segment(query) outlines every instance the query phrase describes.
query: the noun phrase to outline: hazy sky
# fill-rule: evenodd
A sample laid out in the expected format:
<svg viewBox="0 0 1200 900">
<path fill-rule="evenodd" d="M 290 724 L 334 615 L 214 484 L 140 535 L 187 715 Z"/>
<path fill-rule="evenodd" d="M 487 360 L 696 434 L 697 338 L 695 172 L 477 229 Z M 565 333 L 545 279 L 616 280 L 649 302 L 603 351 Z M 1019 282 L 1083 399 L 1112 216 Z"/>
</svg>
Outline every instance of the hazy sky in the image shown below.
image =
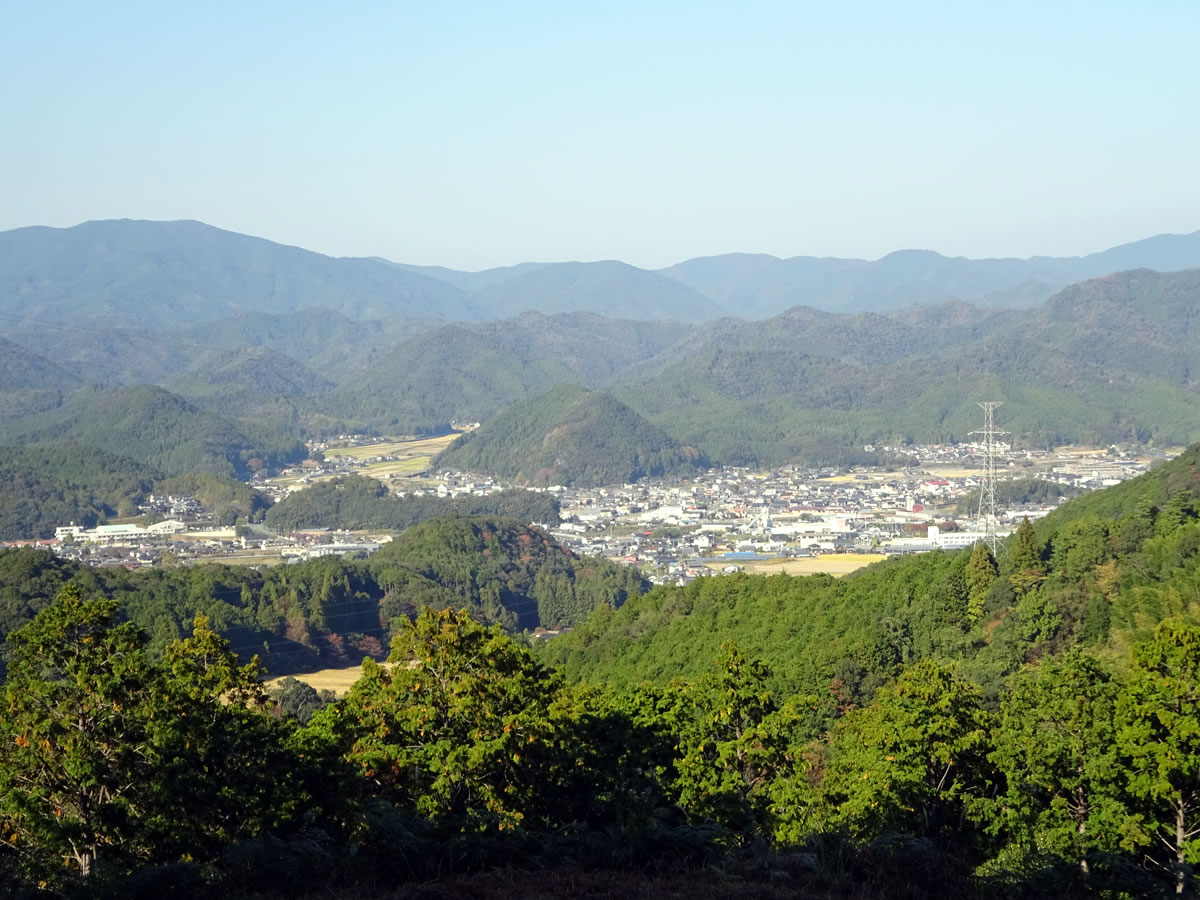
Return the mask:
<svg viewBox="0 0 1200 900">
<path fill-rule="evenodd" d="M 966 256 L 1078 254 L 1158 233 L 1200 230 L 1200 2 L 827 3 L 486 2 L 274 3 L 41 3 L 0 6 L 0 229 L 106 218 L 194 219 L 335 255 L 381 255 L 398 261 L 475 268 L 534 260 L 619 258 L 646 267 L 727 251 L 877 257 L 897 248 L 920 247 Z"/>
</svg>

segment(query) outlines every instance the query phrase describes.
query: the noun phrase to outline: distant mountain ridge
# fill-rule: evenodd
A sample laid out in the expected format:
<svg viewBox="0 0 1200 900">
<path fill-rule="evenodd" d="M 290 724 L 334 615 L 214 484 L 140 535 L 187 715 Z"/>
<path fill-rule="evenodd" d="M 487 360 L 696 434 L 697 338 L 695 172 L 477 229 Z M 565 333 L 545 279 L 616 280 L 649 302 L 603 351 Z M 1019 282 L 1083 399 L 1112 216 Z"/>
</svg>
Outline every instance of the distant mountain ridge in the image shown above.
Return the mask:
<svg viewBox="0 0 1200 900">
<path fill-rule="evenodd" d="M 617 261 L 526 263 L 474 272 L 405 264 L 376 258 L 335 258 L 190 221 L 168 222 L 113 220 L 89 222 L 63 229 L 36 226 L 0 232 L 0 336 L 48 322 L 162 330 L 252 314 L 287 315 L 316 306 L 355 320 L 400 319 L 467 322 L 505 318 L 525 312 L 591 312 L 617 318 L 706 322 L 730 316 L 762 320 L 799 305 L 835 312 L 888 312 L 909 306 L 958 300 L 986 306 L 1025 307 L 1037 305 L 1068 284 L 1133 268 L 1173 271 L 1200 267 L 1200 231 L 1186 235 L 1160 235 L 1080 257 L 978 260 L 946 257 L 929 250 L 900 250 L 876 260 L 733 254 L 692 259 L 654 272 Z"/>
<path fill-rule="evenodd" d="M 338 259 L 262 239 L 232 233 L 193 221 L 162 222 L 118 220 L 91 222 L 65 229 L 33 227 L 0 232 L 0 312 L 5 318 L 114 324 L 159 328 L 209 321 L 241 312 L 289 313 L 321 305 L 357 319 L 408 316 L 471 321 L 480 318 L 463 292 L 449 284 L 370 259 Z"/>
<path fill-rule="evenodd" d="M 661 270 L 725 306 L 738 309 L 742 318 L 762 318 L 799 304 L 838 312 L 889 311 L 909 306 L 958 300 L 986 306 L 1023 307 L 1037 305 L 1068 284 L 1138 267 L 1170 272 L 1200 267 L 1200 231 L 1185 235 L 1161 235 L 1080 257 L 1047 257 L 987 259 L 950 258 L 929 250 L 899 250 L 874 261 L 836 258 L 796 257 L 782 259 L 768 255 L 736 254 L 698 258 Z"/>
</svg>

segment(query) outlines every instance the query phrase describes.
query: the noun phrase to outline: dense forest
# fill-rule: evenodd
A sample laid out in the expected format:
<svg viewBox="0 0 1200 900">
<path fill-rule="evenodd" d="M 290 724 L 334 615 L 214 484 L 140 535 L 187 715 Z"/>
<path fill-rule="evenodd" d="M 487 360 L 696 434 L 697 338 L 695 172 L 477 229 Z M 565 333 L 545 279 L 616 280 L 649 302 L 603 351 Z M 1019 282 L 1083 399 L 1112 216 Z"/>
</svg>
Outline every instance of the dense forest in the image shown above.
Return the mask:
<svg viewBox="0 0 1200 900">
<path fill-rule="evenodd" d="M 651 873 L 706 866 L 709 882 L 729 896 L 775 896 L 779 885 L 816 896 L 1142 897 L 1194 893 L 1200 825 L 1200 445 L 1143 477 L 1067 504 L 1035 526 L 1022 524 L 997 561 L 984 547 L 888 562 L 843 579 L 735 576 L 599 602 L 573 632 L 530 648 L 486 618 L 488 586 L 522 585 L 581 564 L 516 522 L 444 518 L 425 522 L 367 562 L 323 561 L 260 577 L 325 584 L 410 577 L 456 594 L 457 610 L 407 602 L 408 587 L 397 588 L 388 667 L 365 659 L 360 681 L 339 701 L 293 684 L 267 695 L 257 663 L 238 660 L 236 631 L 216 616 L 238 607 L 233 590 L 219 604 L 217 583 L 179 581 L 159 594 L 61 566 L 29 550 L 0 556 L 9 641 L 0 734 L 0 887 L 119 894 L 177 891 L 293 895 L 327 887 L 362 891 L 497 867 Z M 176 597 L 178 634 L 156 634 L 140 626 L 138 609 L 157 598 Z M 148 572 L 165 583 L 205 573 Z M 326 621 L 357 606 L 317 606 Z"/>
<path fill-rule="evenodd" d="M 0 552 L 0 638 L 27 622 L 67 584 L 116 599 L 122 616 L 146 631 L 152 653 L 185 634 L 195 614 L 202 613 L 239 653 L 259 655 L 274 675 L 347 664 L 368 655 L 382 656 L 397 622 L 425 607 L 466 609 L 482 623 L 497 623 L 512 631 L 576 625 L 597 604 L 617 607 L 650 587 L 635 570 L 600 559 L 578 557 L 539 530 L 506 518 L 442 516 L 412 527 L 367 559 L 328 558 L 260 570 L 218 565 L 146 569 L 94 569 L 59 560 L 48 552 L 25 549 Z"/>
<path fill-rule="evenodd" d="M 84 388 L 67 396 L 60 405 L 25 416 L 0 417 L 0 444 L 75 444 L 135 460 L 170 476 L 197 472 L 246 478 L 257 468 L 273 469 L 305 458 L 308 449 L 281 422 L 234 423 L 223 417 L 200 409 L 185 399 L 158 387 L 145 385 L 122 388 Z"/>
<path fill-rule="evenodd" d="M 553 494 L 514 489 L 487 495 L 470 494 L 444 498 L 427 496 L 394 496 L 379 480 L 366 476 L 350 475 L 315 484 L 292 493 L 268 511 L 264 520 L 270 527 L 285 531 L 310 528 L 403 530 L 429 518 L 442 515 L 478 516 L 483 515 L 503 516 L 550 526 L 559 524 L 559 505 Z"/>
</svg>

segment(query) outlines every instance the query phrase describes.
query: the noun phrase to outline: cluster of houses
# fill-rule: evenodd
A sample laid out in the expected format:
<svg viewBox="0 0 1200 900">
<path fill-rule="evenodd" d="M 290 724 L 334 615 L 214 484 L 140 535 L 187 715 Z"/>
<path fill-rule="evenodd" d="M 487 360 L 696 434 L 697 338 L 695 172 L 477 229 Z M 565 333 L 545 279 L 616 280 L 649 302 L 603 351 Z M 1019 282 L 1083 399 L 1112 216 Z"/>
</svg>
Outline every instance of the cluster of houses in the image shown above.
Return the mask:
<svg viewBox="0 0 1200 900">
<path fill-rule="evenodd" d="M 748 561 L 856 552 L 907 553 L 967 547 L 981 538 L 981 523 L 954 513 L 959 499 L 980 487 L 983 471 L 969 445 L 939 445 L 916 448 L 881 448 L 912 459 L 906 469 L 784 467 L 766 472 L 726 466 L 688 479 L 676 478 L 594 488 L 547 487 L 560 500 L 561 522 L 551 527 L 555 538 L 578 553 L 602 556 L 641 568 L 655 581 L 685 583 L 697 577 L 740 570 Z M 84 528 L 73 523 L 57 528 L 54 540 L 10 542 L 45 546 L 58 554 L 95 565 L 153 565 L 166 560 L 295 561 L 323 556 L 371 553 L 391 536 L 314 530 L 277 535 L 261 528 L 212 529 L 200 504 L 191 497 L 149 497 L 144 511 L 171 517 L 151 524 L 115 524 Z M 1145 471 L 1148 460 L 1114 452 L 1086 457 L 1050 451 L 1014 451 L 1005 447 L 1000 463 L 1003 477 L 1035 477 L 1083 489 L 1107 486 Z M 449 472 L 407 482 L 409 493 L 446 497 L 499 492 L 510 486 L 485 476 Z M 1000 510 L 997 531 L 1002 536 L 1025 518 L 1048 514 L 1057 503 Z"/>
</svg>

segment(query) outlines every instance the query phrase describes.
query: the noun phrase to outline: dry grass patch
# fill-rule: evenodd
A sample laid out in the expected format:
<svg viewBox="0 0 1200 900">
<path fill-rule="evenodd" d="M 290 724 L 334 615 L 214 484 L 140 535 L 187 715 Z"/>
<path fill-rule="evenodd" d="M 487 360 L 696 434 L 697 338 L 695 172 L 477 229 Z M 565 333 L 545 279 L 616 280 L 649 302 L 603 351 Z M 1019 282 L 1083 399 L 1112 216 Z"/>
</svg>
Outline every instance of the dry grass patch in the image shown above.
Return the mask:
<svg viewBox="0 0 1200 900">
<path fill-rule="evenodd" d="M 361 676 L 361 665 L 323 669 L 314 672 L 297 674 L 270 679 L 266 684 L 269 689 L 275 688 L 287 677 L 293 677 L 297 680 L 308 684 L 318 691 L 329 690 L 339 697 L 345 694 L 350 688 Z M 385 667 L 389 667 L 390 663 L 379 663 Z"/>
<path fill-rule="evenodd" d="M 818 557 L 806 558 L 780 558 L 768 560 L 740 560 L 735 558 L 705 562 L 708 567 L 717 571 L 730 564 L 741 566 L 742 571 L 751 574 L 769 575 L 783 573 L 795 575 L 829 574 L 836 577 L 844 575 L 885 559 L 885 554 L 824 554 Z"/>
</svg>

